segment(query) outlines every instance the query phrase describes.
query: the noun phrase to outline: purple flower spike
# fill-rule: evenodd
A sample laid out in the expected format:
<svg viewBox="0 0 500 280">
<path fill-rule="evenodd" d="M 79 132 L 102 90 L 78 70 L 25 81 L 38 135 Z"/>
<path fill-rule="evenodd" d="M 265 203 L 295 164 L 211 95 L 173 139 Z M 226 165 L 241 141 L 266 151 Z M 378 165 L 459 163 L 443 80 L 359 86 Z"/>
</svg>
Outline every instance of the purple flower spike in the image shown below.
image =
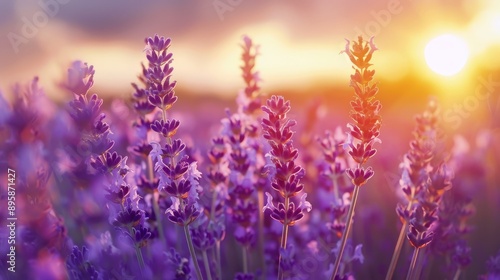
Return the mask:
<svg viewBox="0 0 500 280">
<path fill-rule="evenodd" d="M 291 139 L 294 132 L 290 129 L 297 123 L 293 120 L 289 120 L 286 115 L 291 110 L 290 102 L 285 100 L 282 96 L 272 96 L 267 102 L 267 106 L 263 106 L 262 110 L 268 114 L 267 118 L 262 119 L 263 138 L 267 139 L 271 147 L 271 151 L 265 155 L 271 160 L 273 166 L 268 166 L 268 170 L 272 173 L 271 184 L 273 189 L 279 194 L 277 198 L 278 204 L 274 205 L 272 195 L 266 192 L 267 202 L 263 209 L 270 213 L 271 218 L 283 224 L 283 233 L 281 241 L 279 262 L 278 269 L 278 278 L 281 279 L 290 272 L 289 267 L 293 262 L 293 253 L 289 253 L 291 249 L 286 247 L 288 236 L 288 227 L 294 225 L 304 217 L 304 213 L 310 211 L 312 207 L 310 203 L 306 201 L 307 194 L 302 194 L 299 201 L 292 201 L 302 192 L 304 187 L 300 181 L 304 176 L 305 172 L 303 168 L 295 163 L 298 152 L 293 146 L 293 142 Z"/>
<path fill-rule="evenodd" d="M 373 65 L 370 62 L 373 54 L 377 49 L 373 41 L 373 36 L 368 43 L 360 35 L 357 40 L 352 43 L 348 40 L 342 53 L 346 53 L 353 65 L 355 73 L 350 76 L 350 85 L 354 90 L 354 100 L 350 102 L 351 108 L 350 116 L 353 122 L 346 125 L 349 129 L 348 136 L 343 145 L 344 149 L 348 149 L 352 159 L 358 164 L 355 168 L 346 169 L 347 174 L 354 185 L 354 189 L 345 228 L 342 234 L 340 242 L 341 243 L 334 266 L 333 272 L 330 279 L 333 280 L 337 276 L 347 242 L 347 238 L 350 234 L 352 222 L 360 187 L 365 184 L 372 177 L 374 173 L 371 167 L 366 168 L 362 167 L 369 159 L 375 155 L 376 151 L 373 147 L 374 143 L 381 142 L 379 138 L 381 123 L 382 120 L 380 114 L 381 104 L 378 100 L 374 100 L 375 96 L 378 91 L 377 85 L 372 82 L 375 70 L 368 69 Z"/>
<path fill-rule="evenodd" d="M 268 114 L 268 118 L 263 118 L 262 123 L 263 135 L 269 142 L 272 148 L 268 155 L 275 167 L 274 178 L 272 182 L 272 188 L 278 192 L 282 198 L 286 200 L 287 205 L 280 202 L 275 207 L 272 201 L 272 196 L 268 193 L 266 193 L 268 204 L 263 208 L 270 210 L 272 218 L 286 225 L 292 225 L 303 217 L 303 211 L 310 211 L 310 203 L 300 203 L 296 208 L 294 202 L 288 203 L 289 199 L 299 194 L 304 188 L 300 181 L 304 175 L 304 169 L 294 163 L 298 155 L 297 149 L 293 148 L 291 138 L 293 134 L 291 128 L 295 123 L 295 121 L 286 119 L 286 115 L 290 110 L 290 101 L 285 101 L 283 97 L 273 96 L 267 102 L 267 106 L 263 106 L 262 110 Z"/>
<path fill-rule="evenodd" d="M 238 102 L 241 106 L 242 111 L 248 114 L 252 114 L 256 112 L 261 106 L 261 102 L 259 98 L 260 93 L 259 92 L 260 88 L 259 84 L 260 80 L 259 73 L 254 70 L 256 57 L 259 53 L 259 46 L 254 45 L 250 37 L 244 35 L 243 40 L 244 41 L 242 46 L 243 52 L 241 58 L 243 62 L 243 66 L 241 66 L 242 76 L 246 86 L 238 98 Z"/>
</svg>

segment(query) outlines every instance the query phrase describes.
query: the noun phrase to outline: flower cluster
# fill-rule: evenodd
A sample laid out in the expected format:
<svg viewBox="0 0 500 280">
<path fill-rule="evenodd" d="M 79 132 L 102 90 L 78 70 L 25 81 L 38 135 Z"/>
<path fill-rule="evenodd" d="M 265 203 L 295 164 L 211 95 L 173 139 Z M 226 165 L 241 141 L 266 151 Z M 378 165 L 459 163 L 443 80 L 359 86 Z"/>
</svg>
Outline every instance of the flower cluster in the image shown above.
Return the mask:
<svg viewBox="0 0 500 280">
<path fill-rule="evenodd" d="M 26 87 L 18 85 L 14 88 L 12 102 L 8 103 L 0 91 L 0 138 L 2 145 L 0 151 L 1 163 L 0 177 L 3 181 L 1 189 L 0 201 L 4 207 L 0 215 L 8 223 L 0 231 L 0 246 L 2 269 L 9 274 L 13 272 L 20 278 L 31 279 L 43 275 L 48 278 L 58 278 L 61 273 L 57 271 L 57 266 L 63 265 L 66 255 L 69 251 L 69 241 L 67 229 L 63 220 L 52 202 L 51 193 L 53 186 L 51 179 L 51 167 L 52 159 L 48 156 L 51 151 L 50 143 L 53 139 L 50 130 L 49 112 L 53 109 L 39 84 L 39 80 L 36 76 Z M 15 246 L 18 260 L 17 265 L 6 267 L 13 258 L 6 254 L 12 255 L 12 250 Z"/>
</svg>

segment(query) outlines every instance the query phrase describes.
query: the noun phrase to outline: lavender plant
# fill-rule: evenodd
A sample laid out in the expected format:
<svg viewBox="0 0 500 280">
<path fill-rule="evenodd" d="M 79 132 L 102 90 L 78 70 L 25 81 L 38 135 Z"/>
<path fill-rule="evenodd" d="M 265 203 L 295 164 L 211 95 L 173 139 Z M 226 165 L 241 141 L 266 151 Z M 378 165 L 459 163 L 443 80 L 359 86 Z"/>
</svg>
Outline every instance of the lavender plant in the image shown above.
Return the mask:
<svg viewBox="0 0 500 280">
<path fill-rule="evenodd" d="M 331 238 L 333 232 L 333 239 L 329 242 L 338 244 L 332 251 L 337 256 L 341 245 L 338 241 L 341 238 L 346 226 L 347 213 L 351 203 L 350 198 L 352 196 L 353 184 L 349 180 L 346 169 L 351 168 L 355 168 L 356 164 L 354 161 L 342 147 L 347 139 L 339 126 L 333 136 L 328 130 L 325 134 L 324 138 L 318 138 L 322 151 L 324 157 L 319 166 L 319 181 L 320 185 L 327 190 L 327 194 L 318 189 L 318 194 L 328 198 L 329 205 L 326 206 L 326 212 L 332 215 L 326 217 L 327 221 L 326 226 Z M 363 258 L 361 251 L 362 245 L 358 244 L 354 248 L 348 238 L 346 246 L 350 252 L 349 257 L 344 256 L 341 262 L 339 269 L 341 275 L 347 275 L 349 274 L 345 269 L 351 261 L 358 260 L 362 262 Z"/>
<path fill-rule="evenodd" d="M 171 80 L 171 75 L 173 71 L 172 62 L 172 54 L 168 50 L 171 40 L 157 35 L 146 39 L 146 48 L 149 65 L 146 76 L 148 83 L 147 94 L 149 103 L 161 110 L 161 118 L 152 121 L 151 129 L 157 133 L 160 141 L 165 142 L 163 146 L 158 142 L 151 142 L 152 149 L 150 155 L 153 159 L 155 172 L 159 179 L 158 189 L 165 192 L 170 196 L 172 204 L 166 211 L 168 219 L 175 224 L 183 227 L 185 236 L 198 279 L 203 279 L 196 255 L 189 226 L 200 214 L 199 197 L 199 193 L 202 189 L 199 184 L 201 174 L 197 168 L 197 162 L 188 162 L 189 157 L 183 153 L 187 147 L 182 140 L 173 138 L 181 124 L 177 119 L 167 119 L 167 112 L 177 100 L 174 89 L 177 82 Z M 210 270 L 205 273 L 210 274 Z"/>
<path fill-rule="evenodd" d="M 208 154 L 211 164 L 207 173 L 207 179 L 209 183 L 209 188 L 204 191 L 209 194 L 208 206 L 205 207 L 205 212 L 208 212 L 209 219 L 206 228 L 212 232 L 215 240 L 215 254 L 216 272 L 217 278 L 222 278 L 221 253 L 221 241 L 225 238 L 226 230 L 226 214 L 226 202 L 229 198 L 228 191 L 228 177 L 230 172 L 227 157 L 227 145 L 222 137 L 217 137 L 212 140 L 212 144 L 209 150 Z"/>
<path fill-rule="evenodd" d="M 370 63 L 373 53 L 377 48 L 373 42 L 373 36 L 368 43 L 360 36 L 357 41 L 354 41 L 352 48 L 348 39 L 345 48 L 342 52 L 347 54 L 350 60 L 354 65 L 355 74 L 351 75 L 351 79 L 350 86 L 354 88 L 355 94 L 355 99 L 351 103 L 351 111 L 350 115 L 354 123 L 348 124 L 349 130 L 348 138 L 345 144 L 345 148 L 349 149 L 349 153 L 353 159 L 358 165 L 354 168 L 345 169 L 353 184 L 354 188 L 346 222 L 345 228 L 343 232 L 331 279 L 334 280 L 338 272 L 348 237 L 352 226 L 354 213 L 359 193 L 360 187 L 365 184 L 374 174 L 372 167 L 364 168 L 363 166 L 369 158 L 373 157 L 376 151 L 372 146 L 377 142 L 381 142 L 379 138 L 381 123 L 380 111 L 381 105 L 379 101 L 374 99 L 378 91 L 377 85 L 372 83 L 373 76 L 376 71 L 368 69 L 372 64 Z"/>
<path fill-rule="evenodd" d="M 459 136 L 456 136 L 454 141 L 453 152 L 449 165 L 455 171 L 455 175 L 452 181 L 453 188 L 444 194 L 438 210 L 439 219 L 435 228 L 434 238 L 440 242 L 432 242 L 429 247 L 432 255 L 444 258 L 445 262 L 444 272 L 447 277 L 454 279 L 459 279 L 459 278 L 472 261 L 472 254 L 467 237 L 473 231 L 473 227 L 469 224 L 469 220 L 475 212 L 475 206 L 473 203 L 475 190 L 477 190 L 477 183 L 481 186 L 481 181 L 473 180 L 473 185 L 470 185 L 469 175 L 471 171 L 482 173 L 481 165 L 475 160 L 475 153 L 479 155 L 483 153 L 481 147 L 473 152 L 466 140 Z"/>
<path fill-rule="evenodd" d="M 403 224 L 399 235 L 386 278 L 387 279 L 392 279 L 406 234 L 408 230 L 410 218 L 410 214 L 417 202 L 417 198 L 418 194 L 424 191 L 425 187 L 429 180 L 429 174 L 432 168 L 431 163 L 437 141 L 437 131 L 438 113 L 436 103 L 430 102 L 428 110 L 415 118 L 417 124 L 413 133 L 415 139 L 410 142 L 410 149 L 404 157 L 403 161 L 400 166 L 402 170 L 401 180 L 399 182 L 405 197 L 405 203 L 397 205 L 396 211 Z"/>
<path fill-rule="evenodd" d="M 444 193 L 451 188 L 451 181 L 453 173 L 446 163 L 446 158 L 439 148 L 441 133 L 438 126 L 439 116 L 439 109 L 435 100 L 431 100 L 426 111 L 416 117 L 417 126 L 414 132 L 415 139 L 410 142 L 410 150 L 405 156 L 401 165 L 403 172 L 400 183 L 407 200 L 406 206 L 399 204 L 397 208 L 397 212 L 403 224 L 390 267 L 386 278 L 391 280 L 401 248 L 404 234 L 406 235 L 414 250 L 409 270 L 407 275 L 407 279 L 419 278 L 422 263 L 418 261 L 420 250 L 425 247 L 433 240 L 438 222 L 441 216 L 445 217 L 446 209 L 440 214 L 439 207 Z"/>
<path fill-rule="evenodd" d="M 39 78 L 35 77 L 25 88 L 17 84 L 14 89 L 12 102 L 8 104 L 0 93 L 0 109 L 1 113 L 0 122 L 4 147 L 1 152 L 2 158 L 7 164 L 2 166 L 0 177 L 10 185 L 1 188 L 6 192 L 1 199 L 5 207 L 1 215 L 7 222 L 6 227 L 10 232 L 2 232 L 1 260 L 2 266 L 8 274 L 16 273 L 20 278 L 35 278 L 37 273 L 46 277 L 55 279 L 63 277 L 63 273 L 56 268 L 62 265 L 69 251 L 68 246 L 69 240 L 64 222 L 54 210 L 50 195 L 53 190 L 52 175 L 48 159 L 49 153 L 48 142 L 53 136 L 46 132 L 51 119 L 49 113 L 52 107 L 39 84 Z M 10 264 L 12 252 L 19 261 Z M 7 269 L 3 264 L 9 264 Z"/>
<path fill-rule="evenodd" d="M 249 251 L 255 241 L 255 224 L 258 223 L 259 249 L 262 261 L 261 265 L 263 272 L 265 269 L 263 248 L 264 238 L 264 218 L 262 214 L 258 214 L 258 208 L 263 206 L 263 191 L 268 182 L 262 174 L 262 169 L 264 165 L 263 153 L 258 122 L 259 107 L 261 103 L 260 98 L 259 75 L 254 69 L 256 57 L 258 53 L 258 47 L 254 45 L 249 37 L 245 36 L 243 40 L 243 52 L 241 56 L 243 63 L 241 67 L 245 88 L 239 92 L 237 99 L 237 112 L 231 114 L 227 111 L 227 118 L 222 119 L 222 129 L 217 144 L 219 148 L 217 153 L 211 154 L 211 158 L 216 157 L 219 165 L 219 170 L 224 171 L 217 176 L 221 178 L 227 176 L 227 197 L 231 222 L 235 224 L 234 233 L 237 242 L 241 244 L 243 250 L 242 255 L 243 262 L 242 275 L 250 275 L 248 265 Z"/>
<path fill-rule="evenodd" d="M 433 227 L 439 219 L 439 207 L 444 193 L 452 187 L 451 181 L 453 177 L 453 172 L 448 166 L 445 159 L 434 165 L 429 175 L 429 179 L 422 190 L 417 195 L 417 204 L 415 208 L 410 214 L 410 219 L 408 232 L 407 236 L 411 244 L 414 248 L 414 252 L 408 274 L 407 279 L 418 279 L 420 274 L 421 267 L 421 263 L 417 263 L 420 250 L 429 244 L 433 240 L 434 230 L 430 228 Z"/>
<path fill-rule="evenodd" d="M 134 90 L 132 98 L 133 102 L 133 108 L 136 113 L 136 120 L 132 123 L 135 130 L 135 137 L 133 145 L 131 145 L 130 152 L 135 155 L 137 166 L 134 168 L 137 169 L 135 180 L 141 195 L 145 198 L 144 201 L 152 201 L 148 204 L 144 205 L 149 224 L 158 237 L 162 245 L 166 248 L 166 243 L 167 239 L 164 233 L 164 226 L 162 222 L 162 218 L 160 202 L 165 204 L 165 210 L 170 207 L 170 203 L 166 198 L 165 192 L 160 192 L 158 188 L 159 180 L 154 174 L 154 168 L 152 159 L 149 155 L 152 149 L 150 142 L 156 139 L 152 130 L 151 125 L 159 111 L 148 99 L 148 89 L 150 85 L 148 78 L 148 69 L 142 64 L 142 74 L 139 76 L 140 84 L 132 83 Z M 153 62 L 149 61 L 149 68 L 154 67 Z"/>
<path fill-rule="evenodd" d="M 293 225 L 304 217 L 304 213 L 311 211 L 312 205 L 306 200 L 307 194 L 303 192 L 304 187 L 300 180 L 304 177 L 305 172 L 303 168 L 295 163 L 298 156 L 298 150 L 293 147 L 293 142 L 291 139 L 294 132 L 290 129 L 297 123 L 293 120 L 287 119 L 287 114 L 291 109 L 289 101 L 285 101 L 283 97 L 279 96 L 272 96 L 261 109 L 269 115 L 262 120 L 263 135 L 268 141 L 271 147 L 271 151 L 267 155 L 274 166 L 269 166 L 270 177 L 273 177 L 271 187 L 277 192 L 278 196 L 274 197 L 266 191 L 267 203 L 263 210 L 269 210 L 271 218 L 283 224 L 282 235 L 280 245 L 280 251 L 278 273 L 278 279 L 284 279 L 286 267 L 283 256 L 287 251 L 287 243 L 289 227 Z M 298 197 L 298 202 L 292 201 Z M 276 206 L 273 201 L 277 202 Z"/>
<path fill-rule="evenodd" d="M 104 122 L 105 114 L 99 112 L 103 101 L 94 93 L 89 100 L 87 95 L 93 83 L 94 67 L 76 60 L 68 71 L 68 83 L 66 87 L 74 94 L 74 100 L 70 102 L 69 112 L 80 134 L 81 144 L 90 147 L 88 157 L 82 161 L 87 175 L 93 178 L 94 183 L 105 190 L 110 223 L 121 231 L 121 233 L 129 239 L 135 251 L 141 277 L 146 273 L 146 266 L 141 249 L 145 244 L 151 235 L 150 230 L 144 226 L 144 211 L 139 208 L 138 202 L 140 198 L 137 193 L 137 186 L 129 184 L 126 179 L 129 169 L 126 163 L 128 157 L 123 157 L 116 152 L 111 150 L 114 145 L 114 141 L 110 139 L 110 126 Z"/>
</svg>

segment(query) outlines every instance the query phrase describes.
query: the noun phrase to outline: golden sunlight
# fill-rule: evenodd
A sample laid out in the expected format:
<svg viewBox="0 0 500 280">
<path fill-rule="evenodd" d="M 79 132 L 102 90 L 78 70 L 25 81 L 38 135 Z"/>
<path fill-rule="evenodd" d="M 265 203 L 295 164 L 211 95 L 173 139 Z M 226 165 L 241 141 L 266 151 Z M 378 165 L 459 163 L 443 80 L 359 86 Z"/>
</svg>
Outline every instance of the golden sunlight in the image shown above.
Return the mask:
<svg viewBox="0 0 500 280">
<path fill-rule="evenodd" d="M 448 76 L 452 76 L 458 73 L 466 64 L 469 54 L 468 46 L 463 39 L 451 34 L 444 34 L 433 39 L 426 45 L 424 53 L 427 65 L 435 72 L 441 75 Z"/>
</svg>

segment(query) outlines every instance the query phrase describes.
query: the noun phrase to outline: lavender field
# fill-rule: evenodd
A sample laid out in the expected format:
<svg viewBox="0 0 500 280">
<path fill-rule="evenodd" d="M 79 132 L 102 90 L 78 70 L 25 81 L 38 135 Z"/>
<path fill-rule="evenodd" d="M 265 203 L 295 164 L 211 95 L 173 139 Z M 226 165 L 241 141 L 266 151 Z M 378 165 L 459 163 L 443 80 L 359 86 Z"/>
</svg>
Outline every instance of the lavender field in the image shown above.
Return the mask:
<svg viewBox="0 0 500 280">
<path fill-rule="evenodd" d="M 390 40 L 400 25 L 413 26 L 402 18 L 413 18 L 426 8 L 446 9 L 450 3 L 424 4 L 390 1 L 364 10 L 372 19 L 358 20 L 362 12 L 350 7 L 350 30 L 344 39 L 332 35 L 331 44 L 317 39 L 339 29 L 317 28 L 318 35 L 302 33 L 293 39 L 302 47 L 275 49 L 283 40 L 271 22 L 264 28 L 244 27 L 246 22 L 266 22 L 252 18 L 259 7 L 293 27 L 293 21 L 276 12 L 304 9 L 308 16 L 297 20 L 325 20 L 329 17 L 319 10 L 332 6 L 324 1 L 311 1 L 311 6 L 217 1 L 202 9 L 194 4 L 126 4 L 120 9 L 155 14 L 156 7 L 170 7 L 165 29 L 131 16 L 137 27 L 112 39 L 97 34 L 105 15 L 78 21 L 77 2 L 52 0 L 30 5 L 0 4 L 4 11 L 11 9 L 29 14 L 16 26 L 6 15 L 3 26 L 8 44 L 0 53 L 0 189 L 0 279 L 382 279 L 500 279 L 500 64 L 497 60 L 500 43 L 500 13 L 481 13 L 479 6 L 451 9 L 444 15 L 448 21 L 465 10 L 476 11 L 484 21 L 471 21 L 470 26 L 491 32 L 489 37 L 471 37 L 439 27 L 423 44 L 409 42 L 421 55 L 419 63 L 404 55 L 410 48 Z M 239 35 L 223 38 L 225 26 L 207 36 L 209 26 L 189 15 L 174 17 L 189 8 L 219 21 L 239 27 L 230 30 Z M 433 17 L 423 17 L 422 27 L 442 22 Z M 77 43 L 48 49 L 69 38 Z M 65 31 L 72 23 L 81 28 L 75 33 Z M 484 0 L 482 8 L 496 8 L 495 4 Z M 122 22 L 117 8 L 112 21 Z M 105 23 L 102 32 L 115 27 Z M 131 36 L 135 43 L 122 45 Z M 29 74 L 28 80 L 15 80 Z"/>
</svg>

